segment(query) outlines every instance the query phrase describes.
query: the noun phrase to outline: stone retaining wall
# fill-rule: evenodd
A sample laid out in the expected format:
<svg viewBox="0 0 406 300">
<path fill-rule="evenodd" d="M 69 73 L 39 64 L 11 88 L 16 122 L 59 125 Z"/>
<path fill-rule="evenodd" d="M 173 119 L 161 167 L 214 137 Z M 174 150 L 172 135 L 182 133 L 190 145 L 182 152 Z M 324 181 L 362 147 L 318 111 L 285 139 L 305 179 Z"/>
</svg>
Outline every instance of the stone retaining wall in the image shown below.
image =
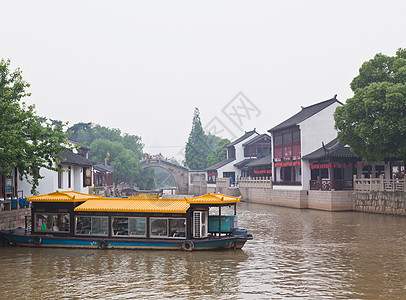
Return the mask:
<svg viewBox="0 0 406 300">
<path fill-rule="evenodd" d="M 271 191 L 270 189 L 270 200 L 269 204 L 280 206 L 283 206 L 303 209 L 308 207 L 308 200 L 307 191 L 301 190 L 276 190 L 272 189 Z"/>
<path fill-rule="evenodd" d="M 353 210 L 352 191 L 322 191 L 290 190 L 278 190 L 272 189 L 272 184 L 256 183 L 240 184 L 240 190 L 243 201 L 257 203 L 281 206 L 297 208 L 303 209 L 307 208 L 320 210 L 333 211 L 349 211 Z"/>
<path fill-rule="evenodd" d="M 358 191 L 353 193 L 354 209 L 356 211 L 363 212 L 378 213 L 396 215 L 401 215 L 406 216 L 406 192 L 386 192 L 378 191 L 360 192 Z"/>
<path fill-rule="evenodd" d="M 353 191 L 328 191 L 312 190 L 308 190 L 308 208 L 311 209 L 323 210 L 332 211 L 353 211 L 353 201 L 352 197 Z"/>
<path fill-rule="evenodd" d="M 31 214 L 31 208 L 21 208 L 23 209 L 10 210 L 0 211 L 0 230 L 4 230 L 4 229 L 20 227 L 24 228 L 25 226 L 25 216 L 30 216 Z"/>
</svg>

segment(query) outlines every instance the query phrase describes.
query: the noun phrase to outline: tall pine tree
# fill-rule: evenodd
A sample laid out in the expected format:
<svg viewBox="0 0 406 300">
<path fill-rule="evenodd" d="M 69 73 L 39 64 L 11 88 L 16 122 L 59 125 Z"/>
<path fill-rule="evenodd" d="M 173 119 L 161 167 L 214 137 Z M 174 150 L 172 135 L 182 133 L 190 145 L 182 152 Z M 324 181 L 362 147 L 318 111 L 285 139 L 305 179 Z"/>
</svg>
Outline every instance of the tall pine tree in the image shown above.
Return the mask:
<svg viewBox="0 0 406 300">
<path fill-rule="evenodd" d="M 202 169 L 206 168 L 206 161 L 209 154 L 209 147 L 207 141 L 207 137 L 205 134 L 201 124 L 200 115 L 199 109 L 195 107 L 193 120 L 192 129 L 189 135 L 188 141 L 186 145 L 185 154 L 185 160 L 186 166 L 190 169 L 195 170 Z"/>
</svg>

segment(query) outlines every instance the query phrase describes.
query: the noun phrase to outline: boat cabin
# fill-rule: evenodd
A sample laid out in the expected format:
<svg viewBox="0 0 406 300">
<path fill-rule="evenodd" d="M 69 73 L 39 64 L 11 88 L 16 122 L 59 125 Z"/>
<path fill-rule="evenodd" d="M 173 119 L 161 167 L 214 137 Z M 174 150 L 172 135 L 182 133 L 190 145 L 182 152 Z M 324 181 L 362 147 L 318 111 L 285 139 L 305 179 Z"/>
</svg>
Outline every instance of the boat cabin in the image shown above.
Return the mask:
<svg viewBox="0 0 406 300">
<path fill-rule="evenodd" d="M 31 197 L 27 200 L 32 202 L 31 234 L 40 237 L 53 237 L 67 240 L 76 239 L 74 246 L 80 246 L 76 240 L 82 237 L 85 244 L 91 241 L 103 241 L 103 246 L 114 248 L 126 247 L 154 248 L 154 244 L 146 244 L 147 240 L 157 243 L 161 240 L 166 240 L 164 248 L 179 247 L 194 247 L 193 243 L 184 245 L 181 240 L 212 239 L 218 239 L 232 236 L 233 232 L 237 227 L 236 205 L 241 199 L 221 194 L 208 194 L 193 198 L 175 199 L 137 198 L 105 198 L 100 196 L 88 195 L 75 192 L 57 192 L 46 195 Z M 234 215 L 222 215 L 222 207 L 234 207 Z M 136 239 L 139 244 L 129 243 L 131 239 L 133 243 Z M 219 213 L 213 215 L 213 211 Z"/>
</svg>

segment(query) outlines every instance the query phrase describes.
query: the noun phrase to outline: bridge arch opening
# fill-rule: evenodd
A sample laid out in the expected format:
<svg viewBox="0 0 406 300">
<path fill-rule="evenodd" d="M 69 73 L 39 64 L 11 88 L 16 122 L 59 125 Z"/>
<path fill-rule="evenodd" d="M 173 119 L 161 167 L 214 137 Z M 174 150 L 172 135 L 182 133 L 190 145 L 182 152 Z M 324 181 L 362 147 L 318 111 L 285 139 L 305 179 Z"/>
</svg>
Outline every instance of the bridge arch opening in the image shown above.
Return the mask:
<svg viewBox="0 0 406 300">
<path fill-rule="evenodd" d="M 184 195 L 188 194 L 188 186 L 189 170 L 186 168 L 172 163 L 164 159 L 146 159 L 141 162 L 140 166 L 143 168 L 150 168 L 152 167 L 165 169 L 168 173 L 172 175 L 174 180 L 176 184 L 176 194 L 184 194 Z"/>
</svg>

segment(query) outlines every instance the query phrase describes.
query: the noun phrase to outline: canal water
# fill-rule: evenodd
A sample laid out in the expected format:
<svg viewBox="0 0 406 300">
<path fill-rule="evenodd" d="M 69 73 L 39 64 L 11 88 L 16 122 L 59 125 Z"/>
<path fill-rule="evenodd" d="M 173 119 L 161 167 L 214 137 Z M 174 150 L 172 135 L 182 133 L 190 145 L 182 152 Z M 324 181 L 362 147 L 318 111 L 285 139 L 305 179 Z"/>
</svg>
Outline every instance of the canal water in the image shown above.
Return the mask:
<svg viewBox="0 0 406 300">
<path fill-rule="evenodd" d="M 99 250 L 39 249 L 31 248 L 0 248 L 0 299 L 212 299 L 283 299 L 288 298 L 307 299 L 406 299 L 406 218 L 402 217 L 346 212 L 336 213 L 307 210 L 300 210 L 245 203 L 240 203 L 238 207 L 240 227 L 246 227 L 254 236 L 254 240 L 248 242 L 242 250 L 206 252 Z"/>
</svg>

